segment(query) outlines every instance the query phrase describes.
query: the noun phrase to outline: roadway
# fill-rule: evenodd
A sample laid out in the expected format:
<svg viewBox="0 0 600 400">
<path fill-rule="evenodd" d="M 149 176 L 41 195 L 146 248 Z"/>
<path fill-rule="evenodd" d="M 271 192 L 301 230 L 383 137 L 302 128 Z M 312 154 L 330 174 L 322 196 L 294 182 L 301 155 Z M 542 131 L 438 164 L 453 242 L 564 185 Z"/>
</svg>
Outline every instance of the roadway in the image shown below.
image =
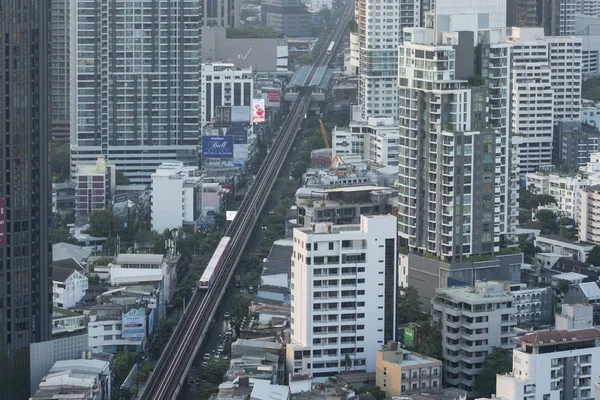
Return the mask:
<svg viewBox="0 0 600 400">
<path fill-rule="evenodd" d="M 232 238 L 206 294 L 196 290 L 191 299 L 187 308 L 174 331 L 140 396 L 142 400 L 150 399 L 159 400 L 175 399 L 186 376 L 197 352 L 203 341 L 234 273 L 237 264 L 247 243 L 252 236 L 256 223 L 261 217 L 262 210 L 286 160 L 288 154 L 307 112 L 311 100 L 312 88 L 307 87 L 300 90 L 298 98 L 293 104 L 280 132 L 259 171 L 255 180 L 241 204 L 236 217 L 227 230 L 226 235 Z M 339 23 L 330 35 L 313 65 L 307 83 L 313 77 L 316 67 L 328 65 L 335 54 L 335 49 L 331 54 L 327 54 L 328 43 L 335 41 L 337 47 L 349 21 L 353 16 L 354 1 L 348 0 Z"/>
</svg>

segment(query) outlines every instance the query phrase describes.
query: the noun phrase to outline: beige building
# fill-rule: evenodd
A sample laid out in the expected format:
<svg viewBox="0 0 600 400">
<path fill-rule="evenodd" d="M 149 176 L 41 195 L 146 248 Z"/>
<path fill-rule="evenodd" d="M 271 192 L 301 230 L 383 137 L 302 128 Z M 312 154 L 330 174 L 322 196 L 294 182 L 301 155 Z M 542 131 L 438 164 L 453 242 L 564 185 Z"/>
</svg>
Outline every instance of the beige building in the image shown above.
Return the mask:
<svg viewBox="0 0 600 400">
<path fill-rule="evenodd" d="M 581 192 L 581 197 L 579 215 L 579 239 L 582 241 L 589 242 L 595 244 L 600 244 L 600 185 L 595 185 Z"/>
<path fill-rule="evenodd" d="M 397 343 L 390 343 L 377 351 L 376 358 L 376 385 L 380 387 L 386 393 L 386 397 L 390 399 L 394 396 L 402 396 L 411 393 L 441 388 L 442 382 L 442 361 L 399 348 Z"/>
</svg>

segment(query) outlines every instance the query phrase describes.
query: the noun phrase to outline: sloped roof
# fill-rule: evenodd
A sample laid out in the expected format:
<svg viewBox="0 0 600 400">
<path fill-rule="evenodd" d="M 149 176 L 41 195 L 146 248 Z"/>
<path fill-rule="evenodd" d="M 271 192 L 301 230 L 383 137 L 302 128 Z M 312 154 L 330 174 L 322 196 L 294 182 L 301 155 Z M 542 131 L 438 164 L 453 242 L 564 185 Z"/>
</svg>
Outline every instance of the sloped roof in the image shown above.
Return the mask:
<svg viewBox="0 0 600 400">
<path fill-rule="evenodd" d="M 81 272 L 85 271 L 84 270 L 84 269 L 77 261 L 72 258 L 68 258 L 64 259 L 55 261 L 50 265 L 53 267 L 57 267 L 69 269 L 74 270 Z"/>
<path fill-rule="evenodd" d="M 596 329 L 582 329 L 584 330 L 569 331 L 565 330 L 557 331 L 547 331 L 537 332 L 525 335 L 517 340 L 519 342 L 533 345 L 548 344 L 552 341 L 559 342 L 573 340 L 582 340 L 600 338 L 600 330 Z"/>
<path fill-rule="evenodd" d="M 52 266 L 52 280 L 57 282 L 61 282 L 63 283 L 76 271 L 74 270 L 69 268 L 65 268 L 56 266 Z"/>
<path fill-rule="evenodd" d="M 89 248 L 62 242 L 52 245 L 52 257 L 53 261 L 63 260 L 65 259 L 72 258 L 79 262 L 88 258 L 92 254 L 92 250 Z"/>
</svg>

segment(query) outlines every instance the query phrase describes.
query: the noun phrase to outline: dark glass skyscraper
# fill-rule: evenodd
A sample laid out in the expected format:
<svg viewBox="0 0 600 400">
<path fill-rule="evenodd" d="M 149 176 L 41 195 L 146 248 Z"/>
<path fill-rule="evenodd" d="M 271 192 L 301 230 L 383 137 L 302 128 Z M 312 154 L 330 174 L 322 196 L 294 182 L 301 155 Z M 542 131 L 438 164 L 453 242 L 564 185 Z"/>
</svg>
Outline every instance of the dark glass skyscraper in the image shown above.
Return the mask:
<svg viewBox="0 0 600 400">
<path fill-rule="evenodd" d="M 49 4 L 52 0 L 0 0 L 0 399 L 21 400 L 29 397 L 29 348 L 31 343 L 50 339 L 52 314 L 49 263 L 51 258 L 48 236 L 48 221 L 50 206 L 48 107 L 49 82 L 48 47 Z"/>
</svg>

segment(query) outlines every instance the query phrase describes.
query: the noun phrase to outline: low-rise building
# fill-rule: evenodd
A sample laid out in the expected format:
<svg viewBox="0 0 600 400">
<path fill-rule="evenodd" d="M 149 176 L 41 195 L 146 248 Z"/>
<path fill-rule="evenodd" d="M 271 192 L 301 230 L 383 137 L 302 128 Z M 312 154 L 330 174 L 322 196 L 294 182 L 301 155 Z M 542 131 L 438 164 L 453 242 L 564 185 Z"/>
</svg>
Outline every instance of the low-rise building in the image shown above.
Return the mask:
<svg viewBox="0 0 600 400">
<path fill-rule="evenodd" d="M 512 295 L 506 292 L 503 282 L 477 282 L 474 288 L 470 287 L 441 288 L 436 290 L 436 296 L 433 302 L 433 319 L 439 325 L 442 334 L 443 364 L 444 381 L 448 385 L 475 394 L 475 380 L 482 368 L 486 356 L 491 352 L 494 347 L 509 349 L 514 346 L 510 339 L 515 336 L 514 330 L 517 324 L 516 317 L 517 312 Z"/>
<path fill-rule="evenodd" d="M 386 393 L 386 397 L 390 399 L 395 396 L 404 396 L 405 394 L 425 391 L 430 390 L 439 390 L 442 385 L 442 361 L 403 349 L 399 348 L 397 343 L 389 343 L 377 351 L 376 360 L 376 385 Z"/>
<path fill-rule="evenodd" d="M 552 322 L 553 314 L 553 290 L 549 287 L 534 287 L 528 288 L 526 284 L 522 283 L 505 283 L 505 289 L 513 298 L 513 307 L 516 308 L 515 318 L 519 326 L 536 326 L 548 324 Z"/>
<path fill-rule="evenodd" d="M 84 297 L 88 284 L 88 279 L 82 267 L 74 259 L 68 259 L 64 260 L 56 261 L 52 264 L 53 298 L 53 306 L 56 307 L 68 309 L 75 307 L 80 300 Z"/>
<path fill-rule="evenodd" d="M 556 201 L 557 211 L 564 216 L 573 219 L 577 222 L 579 218 L 579 211 L 582 191 L 590 186 L 590 181 L 581 174 L 564 175 L 553 173 L 548 173 L 541 171 L 530 173 L 525 175 L 527 188 L 537 194 L 546 194 L 554 197 Z"/>
<path fill-rule="evenodd" d="M 90 165 L 80 164 L 75 168 L 73 175 L 73 180 L 76 185 L 76 197 L 75 210 L 77 215 L 88 215 L 95 211 L 104 210 L 106 207 L 114 192 L 116 184 L 116 169 L 113 163 L 107 163 L 104 157 L 98 157 L 95 164 Z"/>
<path fill-rule="evenodd" d="M 86 319 L 84 315 L 79 313 L 57 307 L 53 307 L 52 324 L 52 332 L 53 338 L 64 334 L 83 333 L 86 329 Z"/>
<path fill-rule="evenodd" d="M 75 209 L 76 193 L 76 184 L 70 181 L 69 182 L 57 183 L 52 183 L 52 198 L 53 212 L 56 212 L 60 210 L 70 210 Z"/>
<path fill-rule="evenodd" d="M 585 262 L 589 253 L 595 245 L 586 241 L 575 242 L 556 236 L 547 235 L 541 236 L 541 235 L 536 238 L 534 244 L 541 249 L 543 253 L 550 253 L 559 254 L 563 256 L 576 259 L 582 262 Z"/>
<path fill-rule="evenodd" d="M 127 307 L 119 304 L 103 304 L 90 307 L 88 314 L 88 345 L 90 350 L 94 353 L 102 353 L 100 352 L 113 353 L 127 351 L 138 353 L 142 351 L 146 345 L 147 331 L 146 308 L 132 308 L 127 311 Z"/>
<path fill-rule="evenodd" d="M 95 359 L 79 359 L 71 360 L 57 361 L 40 383 L 32 398 L 38 400 L 70 399 L 75 400 L 103 400 L 111 398 L 111 374 L 109 362 Z"/>
<path fill-rule="evenodd" d="M 202 214 L 202 176 L 200 176 L 198 167 L 185 166 L 182 162 L 163 163 L 152 175 L 151 204 L 151 222 L 152 230 L 161 233 L 165 230 L 172 230 L 188 224 L 196 227 Z"/>
<path fill-rule="evenodd" d="M 560 330 L 531 333 L 516 339 L 518 347 L 513 350 L 513 372 L 503 375 L 497 375 L 496 388 L 496 397 L 508 400 L 557 400 L 565 398 L 576 399 L 588 399 L 594 397 L 593 386 L 600 374 L 600 331 L 596 329 L 584 329 L 572 331 Z"/>
<path fill-rule="evenodd" d="M 555 320 L 554 329 L 560 331 L 571 331 L 594 328 L 594 313 L 593 306 L 584 304 L 563 304 L 560 312 L 555 315 Z"/>
</svg>

